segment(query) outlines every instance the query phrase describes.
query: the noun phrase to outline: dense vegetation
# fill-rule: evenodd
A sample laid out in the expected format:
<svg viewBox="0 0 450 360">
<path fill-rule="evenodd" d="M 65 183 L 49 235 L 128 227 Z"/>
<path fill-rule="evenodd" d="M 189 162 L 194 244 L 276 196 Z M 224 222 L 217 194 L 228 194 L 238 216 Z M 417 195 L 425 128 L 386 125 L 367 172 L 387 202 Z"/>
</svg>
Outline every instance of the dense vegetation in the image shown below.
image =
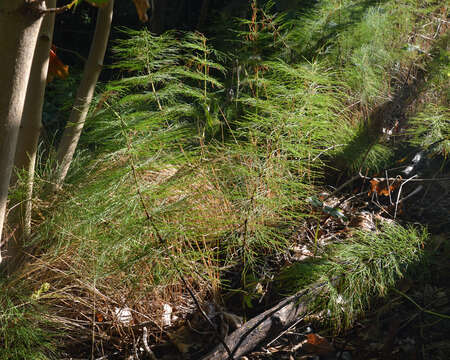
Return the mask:
<svg viewBox="0 0 450 360">
<path fill-rule="evenodd" d="M 133 341 L 146 325 L 151 346 L 170 341 L 188 358 L 200 358 L 209 348 L 196 349 L 188 340 L 174 340 L 175 332 L 197 311 L 196 299 L 206 308 L 212 304 L 248 320 L 286 296 L 320 284 L 308 306 L 309 322 L 332 330 L 334 334 L 350 329 L 372 304 L 387 301 L 400 280 L 429 260 L 430 234 L 448 233 L 448 218 L 420 216 L 414 204 L 407 210 L 398 199 L 414 192 L 406 184 L 390 188 L 388 198 L 371 181 L 395 173 L 393 168 L 409 164 L 419 150 L 427 153 L 428 165 L 420 174 L 420 178 L 447 177 L 449 141 L 447 7 L 440 1 L 387 0 L 383 1 L 324 0 L 313 2 L 297 1 L 286 7 L 282 1 L 248 2 L 244 10 L 218 5 L 224 12 L 211 10 L 200 33 L 189 23 L 157 35 L 134 24 L 114 29 L 108 68 L 100 83 L 64 187 L 56 194 L 48 194 L 48 183 L 54 181 L 55 144 L 66 119 L 64 107 L 69 103 L 79 76 L 76 72 L 67 80 L 56 80 L 48 85 L 44 110 L 45 131 L 36 166 L 32 236 L 26 245 L 27 262 L 12 276 L 2 278 L 0 299 L 1 359 L 44 359 L 64 356 L 99 357 L 107 353 L 133 354 Z M 20 182 L 10 191 L 11 202 L 26 199 L 25 185 Z M 132 312 L 132 323 L 120 320 L 121 308 Z M 438 193 L 445 190 L 444 180 L 437 185 Z M 372 214 L 368 225 L 361 219 L 368 213 Z M 167 322 L 167 307 L 174 309 Z"/>
</svg>

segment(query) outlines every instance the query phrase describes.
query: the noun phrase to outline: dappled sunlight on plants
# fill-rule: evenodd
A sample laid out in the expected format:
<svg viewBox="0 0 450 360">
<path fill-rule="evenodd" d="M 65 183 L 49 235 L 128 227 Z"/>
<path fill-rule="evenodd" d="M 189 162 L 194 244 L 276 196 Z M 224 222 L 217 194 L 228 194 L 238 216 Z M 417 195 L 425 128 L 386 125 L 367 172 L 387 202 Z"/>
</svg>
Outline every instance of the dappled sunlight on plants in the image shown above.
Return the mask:
<svg viewBox="0 0 450 360">
<path fill-rule="evenodd" d="M 9 310 L 0 315 L 0 326 L 6 329 L 16 311 L 19 320 L 0 345 L 10 345 L 16 331 L 38 324 L 32 340 L 53 351 L 51 338 L 64 340 L 63 352 L 70 355 L 145 354 L 143 336 L 162 359 L 166 352 L 181 352 L 186 359 L 210 359 L 209 348 L 199 338 L 199 333 L 221 345 L 211 351 L 225 351 L 224 340 L 233 349 L 233 330 L 236 338 L 246 338 L 246 324 L 290 295 L 306 294 L 289 305 L 297 311 L 304 306 L 304 313 L 268 341 L 292 356 L 309 352 L 340 359 L 336 345 L 315 332 L 290 334 L 296 327 L 312 324 L 331 337 L 350 329 L 371 307 L 388 300 L 392 289 L 425 259 L 432 228 L 407 222 L 408 210 L 415 215 L 428 212 L 416 196 L 428 183 L 432 200 L 439 202 L 436 189 L 448 168 L 449 134 L 447 103 L 448 57 L 444 50 L 445 29 L 428 26 L 442 13 L 433 1 L 324 1 L 304 5 L 303 12 L 275 13 L 276 1 L 260 5 L 252 0 L 247 19 L 229 21 L 230 30 L 211 40 L 199 32 L 169 31 L 157 37 L 146 30 L 119 29 L 112 50 L 115 57 L 112 80 L 100 86 L 63 191 L 45 198 L 44 188 L 53 176 L 44 163 L 39 166 L 36 186 L 45 202 L 34 198 L 36 228 L 26 247 L 28 261 L 8 285 L 22 287 L 24 296 L 4 295 L 0 300 Z M 16 201 L 25 197 L 20 180 L 9 196 Z M 420 151 L 423 168 L 414 165 L 414 153 Z M 51 329 L 49 344 L 40 329 Z M 146 3 L 141 1 L 140 19 L 145 17 Z M 23 313 L 15 308 L 18 298 L 24 305 Z M 34 320 L 35 311 L 42 306 L 41 319 Z M 252 359 L 265 359 L 268 354 L 256 354 Z M 296 345 L 283 340 L 292 335 Z"/>
</svg>

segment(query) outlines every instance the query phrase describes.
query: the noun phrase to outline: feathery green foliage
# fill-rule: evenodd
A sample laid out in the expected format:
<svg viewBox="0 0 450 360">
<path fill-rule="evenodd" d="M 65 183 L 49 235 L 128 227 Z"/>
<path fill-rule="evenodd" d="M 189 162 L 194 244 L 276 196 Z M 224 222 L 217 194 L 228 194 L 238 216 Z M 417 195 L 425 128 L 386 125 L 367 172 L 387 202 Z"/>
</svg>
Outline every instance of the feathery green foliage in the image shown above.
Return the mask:
<svg viewBox="0 0 450 360">
<path fill-rule="evenodd" d="M 349 327 L 357 317 L 361 315 L 370 305 L 373 298 L 386 296 L 390 288 L 396 285 L 397 280 L 403 277 L 410 266 L 419 262 L 424 254 L 423 245 L 428 237 L 426 229 L 405 228 L 399 225 L 386 223 L 381 226 L 377 232 L 356 231 L 353 236 L 344 243 L 336 245 L 332 257 L 333 262 L 328 272 L 328 285 L 325 290 L 328 294 L 327 307 L 330 311 L 330 320 L 337 329 Z"/>
<path fill-rule="evenodd" d="M 47 360 L 53 357 L 55 349 L 53 341 L 54 335 L 45 327 L 48 326 L 42 318 L 42 314 L 43 310 L 39 303 L 39 298 L 42 294 L 44 290 L 35 293 L 30 296 L 24 296 L 18 291 L 4 286 L 0 298 L 0 332 L 2 335 L 0 338 L 0 359 L 5 360 L 20 360 L 24 359 L 43 360 Z"/>
<path fill-rule="evenodd" d="M 138 148 L 140 142 L 144 142 L 149 153 L 163 151 L 166 146 L 196 146 L 208 136 L 215 136 L 220 126 L 215 105 L 217 93 L 223 87 L 216 76 L 225 70 L 214 58 L 220 58 L 221 54 L 209 48 L 205 37 L 199 33 L 181 34 L 167 33 L 158 37 L 151 35 L 147 30 L 139 31 L 123 29 L 127 39 L 117 41 L 114 49 L 118 62 L 114 67 L 124 72 L 123 78 L 109 84 L 99 101 L 98 109 L 87 125 L 88 127 L 84 141 L 89 144 L 96 144 L 105 151 L 111 152 L 126 148 L 120 124 L 122 120 L 126 123 L 128 133 L 133 131 L 133 141 Z M 120 112 L 120 119 L 114 114 Z"/>
<path fill-rule="evenodd" d="M 424 91 L 423 97 L 427 99 L 426 105 L 414 116 L 409 121 L 409 128 L 407 133 L 410 137 L 410 144 L 426 148 L 432 145 L 436 144 L 430 151 L 448 156 L 450 149 L 450 113 L 448 106 L 450 101 L 449 82 L 450 67 L 448 46 L 449 34 L 444 34 L 434 49 L 434 58 L 429 69 L 430 75 L 427 81 L 427 85 Z"/>
<path fill-rule="evenodd" d="M 255 18 L 240 23 L 249 30 L 240 32 L 240 84 L 235 76 L 231 86 L 236 89 L 233 101 L 227 103 L 221 86 L 224 67 L 217 62 L 225 59 L 206 45 L 206 39 L 200 34 L 180 35 L 169 33 L 157 38 L 146 31 L 124 30 L 128 37 L 118 42 L 115 49 L 119 62 L 114 66 L 122 71 L 122 78 L 108 85 L 87 125 L 87 131 L 81 141 L 101 155 L 84 169 L 83 178 L 72 177 L 77 193 L 62 205 L 64 209 L 43 227 L 42 237 L 57 237 L 56 257 L 65 252 L 72 253 L 81 273 L 90 274 L 107 288 L 112 274 L 124 273 L 123 281 L 139 285 L 150 270 L 153 276 L 144 289 L 155 288 L 160 284 L 176 282 L 176 273 L 162 251 L 171 248 L 184 255 L 178 258 L 180 268 L 188 271 L 193 264 L 208 263 L 207 269 L 198 269 L 193 277 L 215 283 L 209 275 L 218 273 L 218 258 L 227 266 L 243 264 L 243 279 L 261 270 L 268 255 L 285 249 L 289 235 L 289 224 L 305 214 L 305 198 L 310 195 L 321 171 L 323 155 L 339 154 L 344 146 L 350 157 L 348 167 L 354 170 L 364 162 L 367 168 L 389 157 L 389 151 L 374 140 L 368 140 L 363 126 L 354 126 L 350 107 L 355 101 L 361 107 L 374 105 L 385 98 L 386 76 L 404 56 L 399 46 L 411 27 L 412 10 L 406 3 L 381 5 L 343 1 L 338 12 L 326 1 L 317 6 L 315 15 L 324 21 L 306 23 L 313 27 L 301 33 L 316 34 L 340 17 L 341 25 L 328 31 L 338 38 L 317 39 L 316 51 L 328 43 L 328 51 L 319 50 L 311 61 L 298 62 L 305 50 L 295 50 L 298 55 L 279 60 L 299 33 L 282 19 L 272 18 L 263 11 L 255 11 Z M 129 165 L 131 158 L 136 164 L 140 192 L 165 243 L 160 245 L 154 228 L 147 223 Z M 401 15 L 404 22 L 399 33 L 397 22 L 391 23 Z M 335 63 L 342 64 L 342 69 L 336 69 Z M 67 223 L 72 224 L 70 231 L 65 229 Z"/>
<path fill-rule="evenodd" d="M 410 142 L 411 144 L 426 148 L 439 142 L 432 150 L 434 152 L 439 152 L 445 155 L 448 155 L 450 148 L 450 112 L 448 107 L 431 103 L 426 106 L 424 110 L 412 118 L 410 122 L 411 126 L 409 130 L 409 134 L 412 135 Z"/>
</svg>

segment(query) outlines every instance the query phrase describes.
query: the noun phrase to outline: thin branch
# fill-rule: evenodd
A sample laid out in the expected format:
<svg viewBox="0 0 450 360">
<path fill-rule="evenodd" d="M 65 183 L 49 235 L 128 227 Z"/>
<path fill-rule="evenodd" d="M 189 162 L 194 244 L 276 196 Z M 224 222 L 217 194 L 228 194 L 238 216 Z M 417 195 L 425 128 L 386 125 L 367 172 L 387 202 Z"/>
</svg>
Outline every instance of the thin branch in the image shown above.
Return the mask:
<svg viewBox="0 0 450 360">
<path fill-rule="evenodd" d="M 158 241 L 162 244 L 164 243 L 163 239 L 159 232 L 158 228 L 157 228 L 153 218 L 150 213 L 145 202 L 139 183 L 136 168 L 133 157 L 131 154 L 132 149 L 131 142 L 129 138 L 128 134 L 125 133 L 125 128 L 126 124 L 118 112 L 115 110 L 105 101 L 105 106 L 107 106 L 119 120 L 121 124 L 122 133 L 126 140 L 127 144 L 127 149 L 130 153 L 130 164 L 139 199 L 144 210 L 147 219 L 153 228 Z"/>
<path fill-rule="evenodd" d="M 147 337 L 148 339 L 148 334 L 147 327 L 144 326 L 143 329 L 143 340 L 144 348 L 146 351 L 148 355 L 151 360 L 157 360 L 157 359 L 153 351 L 149 348 Z"/>
<path fill-rule="evenodd" d="M 7 218 L 10 212 L 15 208 L 19 206 L 24 203 L 26 203 L 33 200 L 33 198 L 28 198 L 30 199 L 26 199 L 21 201 L 14 205 L 10 208 L 8 209 L 6 213 L 5 218 Z"/>
<path fill-rule="evenodd" d="M 338 147 L 344 146 L 346 144 L 337 144 L 332 146 L 331 146 L 325 149 L 312 159 L 311 162 L 314 162 L 316 160 L 322 155 L 326 152 L 335 148 Z M 303 160 L 302 158 L 301 160 Z"/>
<path fill-rule="evenodd" d="M 74 0 L 67 4 L 61 7 L 53 8 L 41 8 L 43 7 L 35 8 L 34 10 L 37 14 L 41 16 L 45 14 L 52 13 L 59 14 L 68 10 L 69 10 L 79 2 L 79 0 Z M 29 4 L 37 4 L 37 6 L 41 6 L 39 5 L 45 1 L 43 0 L 39 0 L 35 1 L 29 2 Z"/>
<path fill-rule="evenodd" d="M 417 303 L 410 297 L 401 291 L 394 288 L 392 290 L 405 298 L 415 305 L 419 310 L 425 313 L 439 317 L 445 319 L 450 319 L 450 316 L 445 314 L 442 314 L 426 309 Z"/>
<path fill-rule="evenodd" d="M 333 191 L 334 192 L 324 198 L 322 201 L 326 201 L 328 199 L 333 196 L 340 191 L 345 187 L 356 180 L 361 176 L 362 176 L 360 172 L 359 174 L 352 177 L 352 178 L 345 182 Z"/>
<path fill-rule="evenodd" d="M 424 186 L 420 185 L 409 194 L 405 197 L 401 199 L 398 203 L 399 204 L 400 204 L 405 201 L 409 198 L 413 196 L 417 193 L 421 191 L 424 188 L 422 187 Z"/>
<path fill-rule="evenodd" d="M 299 323 L 305 319 L 305 317 L 309 315 L 310 314 L 307 314 L 301 317 L 295 322 L 293 324 L 283 331 L 276 337 L 272 340 L 266 345 L 264 346 L 268 347 L 273 343 L 283 336 L 284 335 L 289 331 L 299 324 Z"/>
<path fill-rule="evenodd" d="M 389 180 L 388 172 L 387 170 L 385 171 L 387 182 L 387 187 L 389 195 L 390 205 L 393 205 L 391 193 L 391 188 Z"/>
<path fill-rule="evenodd" d="M 135 358 L 133 359 L 137 360 L 140 360 L 138 353 L 138 349 L 137 344 L 139 342 L 140 338 L 138 336 L 138 339 L 133 341 L 133 346 Z M 134 338 L 134 333 L 133 336 Z M 131 357 L 130 358 L 131 360 Z"/>
<path fill-rule="evenodd" d="M 195 303 L 196 307 L 197 307 L 201 314 L 209 324 L 214 330 L 216 334 L 217 337 L 225 349 L 228 355 L 228 359 L 230 360 L 234 360 L 234 358 L 232 352 L 224 340 L 220 335 L 216 327 L 201 307 L 195 295 L 192 291 L 188 285 L 186 281 L 180 272 L 180 270 L 175 266 L 176 269 L 179 273 L 181 279 L 189 293 Z M 171 257 L 172 261 L 173 263 L 173 259 Z"/>
<path fill-rule="evenodd" d="M 399 202 L 403 186 L 408 182 L 412 180 L 418 176 L 417 174 L 412 177 L 408 179 L 400 185 L 399 191 L 397 196 L 396 207 L 395 205 L 394 219 L 396 218 Z"/>
<path fill-rule="evenodd" d="M 375 180 L 380 182 L 387 181 L 393 181 L 406 183 L 407 182 L 425 182 L 429 181 L 432 182 L 449 181 L 450 179 L 450 178 L 418 178 L 416 174 L 411 178 L 405 179 L 401 179 L 397 177 L 395 178 L 385 178 L 369 177 L 365 176 L 360 173 L 359 172 L 359 177 L 363 179 L 370 180 Z"/>
</svg>

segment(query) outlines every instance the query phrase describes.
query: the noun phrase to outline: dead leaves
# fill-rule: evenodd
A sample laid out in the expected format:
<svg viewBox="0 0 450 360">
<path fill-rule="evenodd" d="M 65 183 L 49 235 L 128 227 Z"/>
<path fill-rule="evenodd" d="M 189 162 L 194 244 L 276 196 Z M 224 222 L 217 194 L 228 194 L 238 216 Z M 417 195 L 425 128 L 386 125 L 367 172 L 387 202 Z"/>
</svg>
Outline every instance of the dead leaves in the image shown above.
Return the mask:
<svg viewBox="0 0 450 360">
<path fill-rule="evenodd" d="M 50 50 L 49 64 L 47 78 L 47 83 L 51 82 L 56 77 L 63 79 L 66 79 L 69 75 L 69 69 L 68 65 L 66 65 L 60 60 L 56 54 L 56 48 L 53 44 Z"/>
<path fill-rule="evenodd" d="M 370 188 L 368 194 L 370 196 L 374 193 L 378 195 L 386 196 L 390 196 L 388 195 L 393 192 L 400 186 L 402 182 L 402 178 L 400 176 L 395 179 L 383 179 L 373 178 L 369 181 L 370 185 Z"/>
<path fill-rule="evenodd" d="M 310 333 L 312 334 L 307 334 L 307 340 L 303 343 L 302 348 L 305 352 L 312 354 L 320 355 L 324 356 L 332 354 L 336 351 L 333 346 L 326 338 L 314 333 Z"/>
<path fill-rule="evenodd" d="M 139 18 L 141 22 L 146 22 L 148 21 L 148 17 L 147 12 L 150 7 L 149 1 L 147 0 L 133 0 L 133 2 L 135 5 L 138 15 Z"/>
</svg>

